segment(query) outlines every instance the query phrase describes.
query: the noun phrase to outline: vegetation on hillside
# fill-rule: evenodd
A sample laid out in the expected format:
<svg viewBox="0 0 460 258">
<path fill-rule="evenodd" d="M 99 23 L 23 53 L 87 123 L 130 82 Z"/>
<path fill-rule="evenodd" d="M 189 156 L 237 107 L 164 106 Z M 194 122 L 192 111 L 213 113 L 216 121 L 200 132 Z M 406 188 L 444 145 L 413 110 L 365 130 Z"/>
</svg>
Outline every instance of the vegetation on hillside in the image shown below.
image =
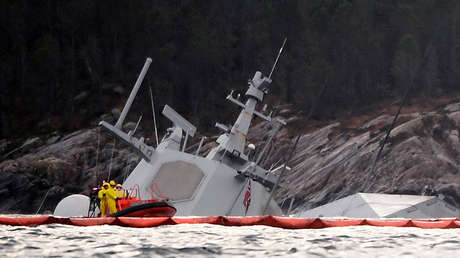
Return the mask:
<svg viewBox="0 0 460 258">
<path fill-rule="evenodd" d="M 288 37 L 287 46 L 275 72 L 272 90 L 278 101 L 293 103 L 307 114 L 314 102 L 320 100 L 313 117 L 317 119 L 332 119 L 337 111 L 360 109 L 389 97 L 401 96 L 407 87 L 413 87 L 413 94 L 428 98 L 455 91 L 460 81 L 460 2 L 453 0 L 319 0 L 303 1 L 289 0 L 243 1 L 140 0 L 132 1 L 51 0 L 39 1 L 15 0 L 0 0 L 0 128 L 0 138 L 17 136 L 25 132 L 61 130 L 71 130 L 87 125 L 90 119 L 105 113 L 125 99 L 147 55 L 154 59 L 144 84 L 152 87 L 158 106 L 168 103 L 201 128 L 210 127 L 223 109 L 222 98 L 232 88 L 243 90 L 247 79 L 257 70 L 268 74 L 284 37 Z M 149 115 L 148 87 L 144 87 L 138 100 L 138 111 Z M 119 85 L 124 91 L 113 91 Z"/>
</svg>

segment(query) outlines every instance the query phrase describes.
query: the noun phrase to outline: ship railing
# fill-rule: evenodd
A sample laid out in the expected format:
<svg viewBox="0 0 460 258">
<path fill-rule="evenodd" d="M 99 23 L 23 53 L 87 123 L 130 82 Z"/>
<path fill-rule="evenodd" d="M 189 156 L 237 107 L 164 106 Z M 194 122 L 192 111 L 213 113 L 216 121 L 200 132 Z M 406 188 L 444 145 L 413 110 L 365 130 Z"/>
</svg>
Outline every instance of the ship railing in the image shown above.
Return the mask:
<svg viewBox="0 0 460 258">
<path fill-rule="evenodd" d="M 128 192 L 128 196 L 127 197 L 129 198 L 140 199 L 140 193 L 139 186 L 140 185 L 136 184 L 131 188 L 130 188 Z"/>
<path fill-rule="evenodd" d="M 139 187 L 138 183 L 131 188 L 128 191 L 127 189 L 127 194 L 125 197 L 118 199 L 116 203 L 118 211 L 131 207 L 132 203 L 135 203 L 141 201 Z"/>
</svg>

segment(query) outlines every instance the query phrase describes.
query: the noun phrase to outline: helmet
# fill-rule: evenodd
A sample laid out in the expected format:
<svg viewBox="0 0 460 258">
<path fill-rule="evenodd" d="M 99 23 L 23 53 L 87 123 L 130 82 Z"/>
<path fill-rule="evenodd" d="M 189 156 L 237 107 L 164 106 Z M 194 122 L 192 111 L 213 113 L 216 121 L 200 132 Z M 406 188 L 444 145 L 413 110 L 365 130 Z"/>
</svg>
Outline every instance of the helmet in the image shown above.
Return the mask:
<svg viewBox="0 0 460 258">
<path fill-rule="evenodd" d="M 111 186 L 115 186 L 116 184 L 114 180 L 111 180 L 110 183 Z"/>
<path fill-rule="evenodd" d="M 103 185 L 103 187 L 108 186 L 106 187 L 110 187 L 110 184 L 106 182 L 104 182 Z"/>
<path fill-rule="evenodd" d="M 121 184 L 117 184 L 116 187 L 122 187 L 122 185 Z"/>
</svg>

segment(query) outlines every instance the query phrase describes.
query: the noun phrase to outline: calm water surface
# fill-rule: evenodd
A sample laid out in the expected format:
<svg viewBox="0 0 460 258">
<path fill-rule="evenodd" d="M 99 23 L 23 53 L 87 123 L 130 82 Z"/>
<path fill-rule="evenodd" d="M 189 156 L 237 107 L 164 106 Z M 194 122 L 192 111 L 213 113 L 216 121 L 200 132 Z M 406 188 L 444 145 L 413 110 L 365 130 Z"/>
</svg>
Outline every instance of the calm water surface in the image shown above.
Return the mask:
<svg viewBox="0 0 460 258">
<path fill-rule="evenodd" d="M 11 226 L 0 225 L 0 255 L 8 257 L 41 257 L 45 256 L 84 257 L 88 256 L 105 257 L 111 256 L 116 257 L 268 257 L 278 256 L 285 257 L 460 257 L 460 229 L 432 229 L 377 227 L 365 226 L 318 229 L 288 230 L 264 226 L 230 227 L 203 224 L 199 225 L 172 225 L 153 228 L 131 228 L 109 225 L 85 227 L 52 224 L 33 227 Z"/>
</svg>

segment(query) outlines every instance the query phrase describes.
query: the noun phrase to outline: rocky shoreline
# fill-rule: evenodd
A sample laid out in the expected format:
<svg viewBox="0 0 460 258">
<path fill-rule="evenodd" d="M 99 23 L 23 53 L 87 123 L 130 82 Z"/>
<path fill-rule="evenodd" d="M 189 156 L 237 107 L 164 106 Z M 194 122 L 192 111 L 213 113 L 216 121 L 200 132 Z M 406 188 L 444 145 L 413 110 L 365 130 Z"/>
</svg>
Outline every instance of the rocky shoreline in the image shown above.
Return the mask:
<svg viewBox="0 0 460 258">
<path fill-rule="evenodd" d="M 302 134 L 294 155 L 289 164 L 291 168 L 284 178 L 284 183 L 287 187 L 277 191 L 276 198 L 286 211 L 292 199 L 293 208 L 299 210 L 312 208 L 358 192 L 369 192 L 411 194 L 439 194 L 450 204 L 460 208 L 460 102 L 448 105 L 440 110 L 423 113 L 413 113 L 401 115 L 395 128 L 394 128 L 372 175 L 369 172 L 380 143 L 385 136 L 386 130 L 393 119 L 392 114 L 378 116 L 358 128 L 348 128 L 339 122 L 335 122 L 308 133 Z M 135 154 L 95 127 L 81 130 L 65 135 L 56 132 L 44 137 L 28 139 L 18 145 L 7 139 L 0 140 L 0 174 L 3 178 L 0 182 L 0 212 L 5 213 L 50 213 L 61 199 L 70 194 L 77 193 L 88 194 L 90 189 L 109 175 L 120 183 L 137 164 L 139 159 Z M 273 164 L 282 164 L 287 152 L 292 147 L 297 131 L 291 125 L 278 132 L 275 142 L 263 164 L 267 169 Z M 257 148 L 261 148 L 271 129 L 270 124 L 262 122 L 253 127 L 248 136 L 249 141 L 256 144 Z M 279 113 L 286 119 L 294 123 L 302 119 L 286 108 Z M 112 122 L 120 112 L 113 112 L 101 118 Z M 210 142 L 202 148 L 205 153 L 214 143 Z M 195 147 L 191 144 L 189 150 Z"/>
<path fill-rule="evenodd" d="M 89 194 L 92 188 L 104 179 L 109 177 L 121 182 L 132 169 L 136 166 L 140 159 L 125 147 L 120 148 L 114 139 L 102 132 L 97 127 L 78 131 L 65 135 L 60 135 L 56 132 L 50 135 L 48 139 L 43 140 L 38 137 L 26 140 L 21 146 L 11 149 L 12 143 L 5 139 L 0 140 L 0 155 L 7 158 L 0 163 L 0 174 L 2 178 L 0 185 L 0 196 L 3 200 L 0 204 L 0 211 L 4 213 L 50 213 L 62 198 L 75 193 Z M 105 115 L 106 120 L 109 115 Z"/>
<path fill-rule="evenodd" d="M 292 197 L 296 211 L 310 209 L 358 192 L 405 194 L 421 194 L 438 195 L 451 205 L 460 207 L 460 144 L 459 140 L 460 124 L 460 102 L 445 106 L 442 110 L 423 113 L 412 113 L 401 115 L 396 126 L 391 132 L 390 137 L 384 148 L 381 156 L 376 165 L 374 174 L 370 173 L 373 161 L 393 119 L 392 115 L 384 115 L 374 118 L 358 128 L 348 128 L 337 122 L 301 136 L 296 152 L 290 163 L 291 169 L 284 178 L 286 187 L 277 192 L 278 201 L 286 209 Z M 269 164 L 281 159 L 281 152 L 273 152 L 265 164 Z M 289 141 L 283 141 L 277 149 L 287 149 L 293 144 L 293 139 Z"/>
</svg>

